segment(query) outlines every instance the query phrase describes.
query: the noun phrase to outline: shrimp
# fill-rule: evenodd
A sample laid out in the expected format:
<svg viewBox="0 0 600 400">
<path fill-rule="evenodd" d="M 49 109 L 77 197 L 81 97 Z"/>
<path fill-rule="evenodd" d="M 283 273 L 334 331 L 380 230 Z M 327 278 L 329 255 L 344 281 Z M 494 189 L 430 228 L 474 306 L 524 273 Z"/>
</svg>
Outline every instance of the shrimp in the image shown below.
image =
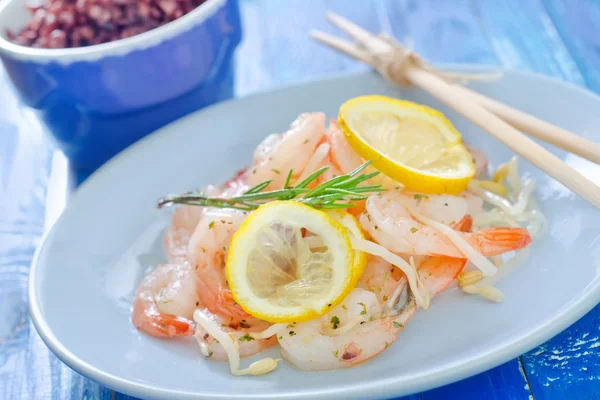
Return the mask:
<svg viewBox="0 0 600 400">
<path fill-rule="evenodd" d="M 188 261 L 188 248 L 190 239 L 195 229 L 207 208 L 194 206 L 181 205 L 177 207 L 172 216 L 169 224 L 163 235 L 163 250 L 168 262 L 177 264 Z M 228 198 L 240 195 L 248 189 L 244 176 L 245 169 L 239 171 L 230 179 L 221 186 L 208 185 L 203 191 L 206 195 Z"/>
<path fill-rule="evenodd" d="M 318 146 L 323 142 L 325 131 L 325 115 L 321 113 L 306 113 L 299 116 L 291 125 L 288 131 L 280 135 L 275 134 L 269 136 L 259 145 L 255 151 L 252 165 L 245 174 L 248 184 L 253 186 L 271 179 L 269 189 L 283 187 L 289 171 L 293 170 L 291 183 L 296 182 L 303 174 Z"/>
<path fill-rule="evenodd" d="M 330 146 L 328 156 L 325 162 L 330 168 L 321 176 L 323 181 L 328 180 L 336 176 L 346 174 L 360 166 L 364 161 L 352 148 L 344 136 L 341 130 L 335 121 L 336 120 L 330 120 L 330 127 L 325 136 L 325 140 Z"/>
<path fill-rule="evenodd" d="M 407 201 L 412 201 L 402 194 L 391 192 L 381 195 L 372 195 L 368 198 L 365 211 L 360 218 L 361 225 L 376 241 L 393 252 L 416 255 L 443 256 L 457 258 L 466 258 L 462 251 L 456 247 L 449 238 L 434 228 L 423 224 L 413 219 L 407 208 Z M 531 243 L 531 237 L 526 229 L 518 228 L 496 227 L 498 228 L 482 229 L 475 233 L 463 232 L 459 233 L 463 239 L 484 256 L 498 255 L 506 252 L 520 249 L 525 247 Z M 427 211 L 425 207 L 416 206 L 421 210 Z"/>
<path fill-rule="evenodd" d="M 192 269 L 188 263 L 172 264 L 160 265 L 143 279 L 136 291 L 133 303 L 132 322 L 137 329 L 153 336 L 162 337 L 189 336 L 194 334 L 194 323 L 191 319 L 195 308 L 199 303 L 196 288 L 196 280 Z"/>
<path fill-rule="evenodd" d="M 424 284 L 426 290 L 432 296 L 439 293 L 447 288 L 457 277 L 464 268 L 467 262 L 466 259 L 444 257 L 442 256 L 436 256 L 434 257 L 424 257 L 417 269 L 420 281 Z M 405 279 L 405 276 L 400 269 L 395 267 L 388 262 L 377 256 L 369 256 L 366 267 L 356 286 L 374 292 L 377 296 L 380 303 L 383 303 L 393 296 L 393 292 L 401 279 Z M 466 216 L 457 223 L 452 228 L 458 231 L 467 232 L 471 230 L 472 220 L 469 216 Z"/>
<path fill-rule="evenodd" d="M 352 147 L 333 118 L 330 122 L 330 127 L 325 136 L 325 140 L 330 146 L 329 156 L 327 158 L 324 165 L 330 167 L 320 177 L 319 182 L 322 183 L 335 177 L 340 175 L 349 173 L 362 165 L 365 161 Z M 385 188 L 392 189 L 402 186 L 400 183 L 385 175 L 371 165 L 362 172 L 367 173 L 379 172 L 379 175 L 372 178 L 365 183 L 374 185 L 378 184 Z M 357 217 L 365 209 L 365 200 L 352 202 L 356 205 L 348 209 L 348 212 Z"/>
<path fill-rule="evenodd" d="M 173 214 L 170 222 L 163 235 L 163 250 L 168 262 L 177 264 L 182 263 L 187 261 L 188 247 L 189 241 L 195 229 L 203 214 L 203 208 L 194 206 L 183 205 L 176 208 Z"/>
<path fill-rule="evenodd" d="M 364 160 L 353 150 L 334 119 L 330 119 L 330 126 L 325 136 L 325 141 L 329 146 L 329 151 L 323 162 L 322 166 L 329 167 L 319 178 L 317 182 L 322 183 L 337 176 L 349 173 L 363 164 Z M 348 209 L 348 212 L 357 217 L 364 209 L 365 201 L 352 201 L 356 205 Z M 374 172 L 372 168 L 367 172 Z"/>
<path fill-rule="evenodd" d="M 404 190 L 394 197 L 396 200 L 401 201 L 403 205 L 416 209 L 425 216 L 449 226 L 453 226 L 467 216 L 473 218 L 478 216 L 484 212 L 483 206 L 484 202 L 480 197 L 469 192 L 465 192 L 458 195 L 438 194 L 440 195 L 427 194 L 423 194 L 406 190 Z"/>
<path fill-rule="evenodd" d="M 446 257 L 442 256 L 427 257 L 422 261 L 417 270 L 420 280 L 427 291 L 432 297 L 446 289 L 458 276 L 463 270 L 467 263 L 467 259 Z M 472 220 L 470 216 L 466 215 L 458 223 L 454 224 L 453 229 L 463 232 L 470 232 L 472 225 Z"/>
<path fill-rule="evenodd" d="M 401 270 L 379 257 L 370 255 L 366 267 L 357 284 L 357 287 L 365 289 L 375 293 L 380 303 L 384 303 L 390 297 L 392 292 L 403 275 Z"/>
<path fill-rule="evenodd" d="M 241 307 L 235 303 L 227 283 L 224 270 L 227 250 L 234 233 L 239 227 L 246 216 L 245 212 L 232 209 L 208 209 L 204 214 L 193 233 L 189 243 L 188 256 L 197 278 L 199 289 L 198 294 L 203 305 L 213 313 L 236 322 L 249 317 Z"/>
<path fill-rule="evenodd" d="M 301 370 L 321 371 L 352 367 L 373 357 L 385 350 L 396 338 L 398 334 L 413 316 L 416 310 L 416 304 L 406 284 L 404 287 L 406 295 L 393 315 L 383 316 L 384 310 L 375 293 L 357 287 L 346 297 L 342 303 L 320 318 L 286 327 L 278 336 L 282 357 Z"/>
<path fill-rule="evenodd" d="M 251 333 L 261 332 L 267 329 L 271 324 L 267 322 L 251 317 L 242 320 L 237 324 L 231 324 L 229 320 L 213 314 L 206 309 L 196 311 L 203 313 L 209 319 L 210 319 L 225 332 L 232 333 L 239 345 L 240 358 L 251 356 L 275 345 L 278 342 L 274 336 L 264 339 L 254 339 Z M 222 361 L 228 361 L 228 356 L 226 351 L 222 345 L 217 341 L 202 327 L 198 326 L 196 333 L 196 337 L 200 345 L 203 355 L 211 360 Z"/>
<path fill-rule="evenodd" d="M 320 318 L 312 321 L 289 325 L 278 334 L 282 357 L 302 370 L 328 370 L 355 366 L 379 354 L 392 343 L 417 310 L 417 306 L 405 276 L 400 270 L 378 257 L 370 257 L 367 265 L 355 289 L 346 297 L 342 303 Z M 466 259 L 456 259 L 445 257 L 426 257 L 418 269 L 419 277 L 432 296 L 446 289 L 456 278 L 466 264 Z M 469 228 L 468 221 L 463 221 L 455 227 L 465 230 Z"/>
<path fill-rule="evenodd" d="M 462 219 L 455 223 L 452 227 L 455 230 L 465 232 L 470 232 L 472 228 L 473 224 L 473 220 L 471 216 L 469 215 L 464 215 Z"/>
<path fill-rule="evenodd" d="M 467 260 L 460 258 L 452 258 L 440 256 L 434 256 L 432 257 L 427 257 L 420 265 L 417 270 L 421 281 L 430 295 L 431 296 L 438 294 L 447 288 L 455 280 L 465 267 Z"/>
</svg>

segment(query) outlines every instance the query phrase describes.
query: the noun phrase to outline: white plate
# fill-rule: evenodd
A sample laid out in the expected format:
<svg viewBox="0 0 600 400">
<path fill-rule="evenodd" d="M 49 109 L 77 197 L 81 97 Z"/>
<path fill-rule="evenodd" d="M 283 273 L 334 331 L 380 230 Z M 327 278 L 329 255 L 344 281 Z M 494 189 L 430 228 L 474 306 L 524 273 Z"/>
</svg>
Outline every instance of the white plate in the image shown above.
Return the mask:
<svg viewBox="0 0 600 400">
<path fill-rule="evenodd" d="M 284 131 L 299 112 L 324 111 L 335 117 L 340 104 L 352 96 L 375 93 L 396 96 L 430 105 L 443 111 L 470 142 L 486 151 L 494 165 L 510 159 L 512 152 L 422 92 L 414 89 L 395 90 L 374 74 L 366 73 L 305 84 L 224 103 L 186 117 L 141 141 L 110 161 L 82 185 L 57 223 L 45 237 L 32 266 L 29 295 L 32 318 L 41 337 L 57 356 L 75 370 L 122 393 L 149 398 L 338 398 L 392 397 L 420 391 L 462 379 L 500 364 L 540 344 L 575 321 L 600 302 L 600 212 L 524 161 L 521 171 L 538 181 L 537 197 L 549 221 L 549 231 L 544 239 L 533 243 L 530 258 L 498 286 L 505 292 L 505 301 L 499 305 L 454 291 L 438 296 L 428 311 L 420 311 L 387 351 L 356 368 L 322 373 L 301 372 L 284 363 L 273 373 L 259 377 L 232 377 L 226 364 L 202 360 L 197 347 L 191 340 L 172 341 L 158 340 L 136 332 L 130 321 L 130 303 L 137 281 L 162 258 L 160 235 L 168 220 L 168 212 L 154 210 L 155 202 L 160 196 L 222 181 L 250 162 L 253 149 L 266 134 Z M 600 140 L 600 98 L 574 86 L 527 73 L 507 72 L 502 81 L 471 85 L 478 90 L 594 140 Z M 577 157 L 553 150 L 571 166 L 598 182 L 600 167 Z"/>
</svg>

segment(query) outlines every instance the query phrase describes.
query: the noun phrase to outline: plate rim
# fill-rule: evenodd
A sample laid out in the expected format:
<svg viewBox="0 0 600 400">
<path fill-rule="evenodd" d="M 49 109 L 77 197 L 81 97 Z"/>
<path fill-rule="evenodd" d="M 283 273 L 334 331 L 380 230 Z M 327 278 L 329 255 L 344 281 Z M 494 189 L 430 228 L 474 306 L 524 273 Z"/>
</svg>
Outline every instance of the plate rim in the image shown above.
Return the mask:
<svg viewBox="0 0 600 400">
<path fill-rule="evenodd" d="M 217 399 L 266 398 L 313 398 L 317 396 L 327 396 L 331 398 L 359 398 L 363 396 L 402 396 L 438 387 L 462 380 L 500 365 L 540 345 L 568 328 L 600 303 L 600 279 L 595 279 L 585 289 L 557 311 L 551 318 L 547 318 L 539 327 L 526 336 L 489 348 L 485 351 L 453 363 L 413 376 L 400 387 L 395 377 L 353 383 L 341 389 L 307 389 L 301 392 L 282 394 L 224 394 L 168 389 L 124 378 L 108 373 L 78 358 L 57 339 L 44 319 L 35 290 L 36 274 L 40 267 L 39 258 L 41 252 L 68 210 L 70 203 L 91 185 L 98 175 L 104 174 L 116 166 L 133 151 L 148 145 L 162 136 L 168 135 L 173 127 L 185 120 L 194 118 L 198 115 L 243 99 L 251 99 L 308 85 L 369 75 L 378 75 L 373 70 L 325 75 L 317 79 L 310 79 L 255 92 L 218 103 L 189 114 L 153 132 L 124 149 L 91 174 L 73 193 L 61 214 L 50 229 L 44 232 L 31 262 L 28 286 L 29 314 L 36 330 L 47 347 L 63 362 L 75 371 L 92 380 L 119 392 L 138 397 L 163 399 L 173 397 L 189 399 L 208 398 Z M 600 97 L 589 89 L 559 78 L 534 72 L 489 65 L 451 63 L 435 65 L 441 70 L 491 71 L 522 76 L 526 78 L 550 82 L 600 102 Z"/>
</svg>

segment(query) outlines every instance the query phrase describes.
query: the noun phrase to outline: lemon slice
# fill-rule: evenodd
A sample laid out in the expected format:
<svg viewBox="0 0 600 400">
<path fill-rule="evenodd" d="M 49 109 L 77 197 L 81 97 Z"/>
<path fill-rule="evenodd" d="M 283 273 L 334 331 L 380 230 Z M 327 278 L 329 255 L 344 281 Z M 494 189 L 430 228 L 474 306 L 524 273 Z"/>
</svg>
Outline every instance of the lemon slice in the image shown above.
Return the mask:
<svg viewBox="0 0 600 400">
<path fill-rule="evenodd" d="M 362 158 L 372 160 L 372 165 L 386 175 L 402 184 L 407 188 L 419 192 L 456 194 L 465 190 L 469 181 L 475 175 L 475 168 L 471 155 L 461 142 L 461 135 L 441 113 L 428 107 L 409 102 L 382 96 L 373 95 L 354 98 L 344 103 L 340 108 L 338 119 L 341 127 L 351 146 Z"/>
<path fill-rule="evenodd" d="M 226 275 L 234 299 L 247 313 L 268 322 L 298 322 L 312 319 L 324 314 L 343 300 L 356 284 L 357 266 L 354 261 L 354 252 L 347 229 L 328 214 L 295 201 L 273 201 L 260 207 L 249 215 L 235 234 L 231 242 L 226 267 Z M 310 246 L 311 238 L 317 237 L 318 246 Z"/>
<path fill-rule="evenodd" d="M 352 236 L 358 239 L 365 239 L 364 233 L 357 219 L 352 215 L 345 211 L 339 210 L 328 210 L 327 214 L 341 224 L 348 232 Z M 352 287 L 354 287 L 362 274 L 367 263 L 367 254 L 361 251 L 355 250 L 354 257 L 354 269 L 353 267 L 354 274 L 352 278 Z"/>
</svg>

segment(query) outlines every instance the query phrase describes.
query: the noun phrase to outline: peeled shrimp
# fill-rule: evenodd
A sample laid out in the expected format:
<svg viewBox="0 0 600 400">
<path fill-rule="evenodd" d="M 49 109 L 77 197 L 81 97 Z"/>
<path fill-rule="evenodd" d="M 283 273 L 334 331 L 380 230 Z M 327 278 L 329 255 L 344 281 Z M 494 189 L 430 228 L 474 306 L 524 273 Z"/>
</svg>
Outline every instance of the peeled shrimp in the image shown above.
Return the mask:
<svg viewBox="0 0 600 400">
<path fill-rule="evenodd" d="M 391 265 L 377 257 L 371 257 L 356 288 L 346 297 L 342 303 L 320 318 L 312 321 L 289 325 L 278 334 L 282 357 L 300 369 L 316 371 L 352 367 L 369 359 L 380 353 L 393 343 L 399 333 L 411 319 L 418 307 L 403 274 L 393 273 Z M 443 257 L 427 257 L 418 268 L 420 278 L 432 296 L 444 290 L 453 282 L 464 267 L 466 260 Z"/>
<path fill-rule="evenodd" d="M 320 318 L 306 322 L 289 325 L 278 334 L 282 357 L 299 369 L 312 371 L 329 370 L 352 367 L 375 356 L 387 348 L 394 340 L 416 311 L 416 305 L 414 300 L 410 295 L 394 316 L 383 316 L 383 305 L 379 302 L 375 293 L 356 287 L 344 300 L 341 304 Z"/>
<path fill-rule="evenodd" d="M 325 141 L 329 146 L 329 151 L 321 166 L 327 166 L 328 168 L 319 178 L 319 184 L 338 176 L 349 173 L 361 165 L 364 161 L 354 150 L 350 145 L 334 119 L 331 119 L 329 128 L 325 136 Z M 359 215 L 364 209 L 364 201 L 354 201 L 355 206 L 348 209 L 348 212 L 355 216 Z M 369 172 L 374 171 L 369 168 Z"/>
<path fill-rule="evenodd" d="M 204 309 L 196 311 L 204 314 L 205 317 L 213 321 L 224 332 L 232 334 L 238 344 L 239 352 L 241 358 L 251 356 L 271 347 L 277 343 L 275 336 L 264 339 L 253 338 L 251 333 L 261 332 L 267 329 L 271 324 L 267 322 L 251 317 L 242 320 L 236 324 L 230 323 L 230 320 L 211 313 L 208 310 Z M 228 361 L 228 356 L 224 347 L 202 327 L 198 326 L 196 333 L 196 337 L 199 343 L 203 355 L 211 360 L 224 361 Z"/>
<path fill-rule="evenodd" d="M 393 196 L 394 200 L 401 201 L 404 206 L 416 209 L 425 216 L 449 226 L 453 226 L 467 216 L 473 218 L 481 215 L 484 211 L 483 206 L 484 202 L 480 197 L 467 192 L 458 195 L 438 194 L 440 195 L 428 194 L 423 194 L 411 191 L 403 190 L 397 196 Z"/>
<path fill-rule="evenodd" d="M 403 275 L 402 271 L 394 266 L 390 263 L 377 256 L 369 256 L 367 264 L 358 282 L 356 287 L 365 289 L 375 293 L 379 302 L 383 303 L 388 300 L 392 292 Z"/>
<path fill-rule="evenodd" d="M 428 257 L 422 262 L 418 268 L 419 277 L 425 288 L 431 296 L 438 294 L 447 288 L 458 276 L 462 271 L 467 263 L 467 259 L 445 257 L 441 256 L 435 256 L 433 257 Z"/>
<path fill-rule="evenodd" d="M 182 263 L 187 261 L 188 247 L 189 241 L 199 221 L 203 214 L 203 208 L 201 207 L 183 205 L 176 208 L 169 224 L 163 235 L 163 248 L 165 256 L 170 263 Z"/>
<path fill-rule="evenodd" d="M 191 319 L 199 301 L 196 290 L 196 280 L 192 269 L 188 263 L 181 264 L 168 264 L 159 266 L 142 280 L 136 291 L 133 303 L 132 322 L 136 328 L 152 336 L 161 337 L 190 336 L 194 334 L 194 323 Z"/>
<path fill-rule="evenodd" d="M 255 150 L 253 164 L 247 171 L 245 175 L 249 186 L 254 186 L 267 180 L 272 180 L 269 189 L 278 189 L 283 187 L 289 171 L 293 170 L 291 181 L 292 185 L 301 176 L 316 150 L 323 140 L 325 132 L 325 115 L 321 113 L 306 113 L 299 116 L 291 125 L 288 131 L 280 135 L 275 134 L 267 137 Z"/>
<path fill-rule="evenodd" d="M 213 313 L 236 322 L 249 317 L 240 306 L 235 303 L 229 289 L 225 274 L 225 263 L 227 251 L 233 235 L 245 218 L 246 213 L 235 209 L 208 209 L 204 214 L 197 226 L 189 242 L 188 255 L 189 259 L 197 278 L 199 288 L 198 293 L 202 304 Z"/>
<path fill-rule="evenodd" d="M 458 276 L 463 270 L 467 263 L 467 259 L 446 257 L 442 256 L 431 256 L 424 259 L 420 264 L 417 270 L 420 280 L 427 291 L 432 297 L 446 289 Z M 453 229 L 463 232 L 470 232 L 472 225 L 472 220 L 470 216 L 466 215 L 458 223 L 454 224 Z"/>
<path fill-rule="evenodd" d="M 180 205 L 175 209 L 170 222 L 163 235 L 163 251 L 169 263 L 180 263 L 188 261 L 188 248 L 190 239 L 195 229 L 207 208 L 194 206 Z M 224 184 L 220 186 L 209 185 L 202 191 L 207 195 L 227 198 L 239 195 L 246 191 L 248 187 L 244 179 L 244 170 L 242 170 Z"/>
<path fill-rule="evenodd" d="M 333 119 L 330 122 L 330 127 L 325 136 L 326 141 L 330 147 L 328 155 L 325 164 L 330 168 L 321 176 L 323 181 L 328 180 L 336 176 L 348 173 L 360 166 L 363 162 L 362 158 L 355 152 L 347 141 L 337 123 Z"/>
<path fill-rule="evenodd" d="M 368 198 L 365 211 L 360 218 L 361 225 L 376 241 L 393 252 L 416 255 L 423 255 L 442 256 L 458 258 L 467 258 L 465 254 L 446 236 L 436 229 L 414 220 L 407 208 L 407 197 L 396 192 L 389 192 L 382 195 L 372 195 Z M 496 228 L 484 229 L 474 233 L 460 233 L 461 237 L 471 246 L 484 256 L 498 255 L 510 251 L 521 249 L 531 243 L 531 238 L 526 229 L 498 227 Z"/>
</svg>

